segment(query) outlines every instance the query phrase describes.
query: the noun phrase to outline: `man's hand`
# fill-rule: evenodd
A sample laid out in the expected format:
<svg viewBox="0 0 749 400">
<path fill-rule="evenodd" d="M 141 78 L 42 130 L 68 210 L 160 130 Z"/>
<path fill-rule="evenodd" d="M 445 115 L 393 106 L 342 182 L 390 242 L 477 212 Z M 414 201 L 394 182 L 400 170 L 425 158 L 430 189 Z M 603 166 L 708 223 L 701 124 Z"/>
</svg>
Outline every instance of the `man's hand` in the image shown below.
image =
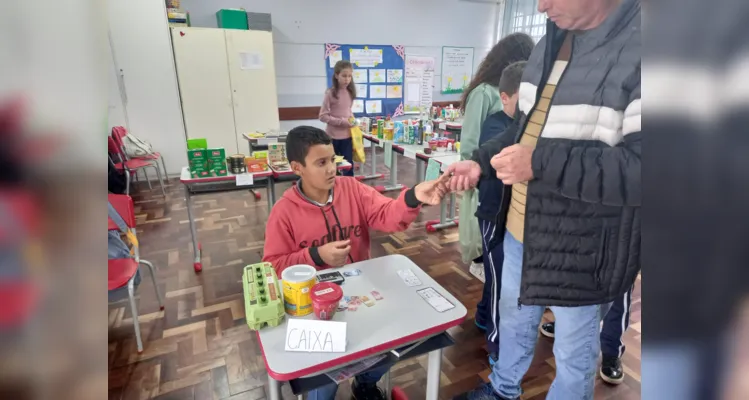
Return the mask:
<svg viewBox="0 0 749 400">
<path fill-rule="evenodd" d="M 448 187 L 452 191 L 463 191 L 474 188 L 478 183 L 481 173 L 481 168 L 479 164 L 471 160 L 464 160 L 451 164 L 448 168 L 444 175 L 451 176 Z"/>
<path fill-rule="evenodd" d="M 521 182 L 526 182 L 533 179 L 533 174 L 531 162 L 532 156 L 534 149 L 526 145 L 516 144 L 504 149 L 498 154 L 491 159 L 491 165 L 497 172 L 497 178 L 501 180 L 505 185 L 510 185 Z"/>
<path fill-rule="evenodd" d="M 442 199 L 449 191 L 447 184 L 450 179 L 450 175 L 444 173 L 440 178 L 433 180 L 423 182 L 414 187 L 414 194 L 419 202 L 431 205 L 439 205 Z"/>
<path fill-rule="evenodd" d="M 328 243 L 322 246 L 318 247 L 318 253 L 325 264 L 334 267 L 340 267 L 345 265 L 351 248 L 350 244 L 350 240 L 345 240 L 343 241 L 337 241 Z"/>
</svg>

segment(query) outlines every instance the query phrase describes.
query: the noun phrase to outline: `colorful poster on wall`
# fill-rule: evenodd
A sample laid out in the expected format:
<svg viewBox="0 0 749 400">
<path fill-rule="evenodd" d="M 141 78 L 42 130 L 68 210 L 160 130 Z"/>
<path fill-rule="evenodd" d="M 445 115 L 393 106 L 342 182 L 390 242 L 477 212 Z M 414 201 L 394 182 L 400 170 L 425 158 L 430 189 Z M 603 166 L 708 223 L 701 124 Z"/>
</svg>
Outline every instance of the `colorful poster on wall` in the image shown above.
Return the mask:
<svg viewBox="0 0 749 400">
<path fill-rule="evenodd" d="M 357 99 L 353 101 L 352 108 L 352 112 L 356 114 L 357 113 L 363 113 L 364 111 L 364 103 L 365 101 L 361 99 Z"/>
<path fill-rule="evenodd" d="M 408 114 L 413 113 L 417 113 L 422 109 L 430 109 L 433 103 L 435 61 L 433 57 L 410 54 L 406 56 L 406 61 L 404 84 L 404 112 Z"/>
<path fill-rule="evenodd" d="M 329 66 L 330 68 L 334 68 L 335 64 L 343 59 L 342 52 L 341 50 L 337 50 L 332 53 L 329 57 Z"/>
<path fill-rule="evenodd" d="M 442 47 L 442 77 L 441 94 L 453 94 L 462 93 L 464 89 L 468 86 L 472 77 L 473 69 L 473 65 L 474 49 L 469 47 Z"/>
<path fill-rule="evenodd" d="M 333 67 L 340 51 L 343 60 L 347 60 L 354 64 L 353 79 L 357 89 L 357 99 L 363 100 L 361 103 L 357 102 L 352 109 L 356 116 L 383 117 L 388 115 L 393 116 L 403 115 L 403 104 L 405 47 L 400 45 L 361 45 L 325 43 L 325 49 L 326 73 L 329 83 L 334 75 Z"/>
</svg>

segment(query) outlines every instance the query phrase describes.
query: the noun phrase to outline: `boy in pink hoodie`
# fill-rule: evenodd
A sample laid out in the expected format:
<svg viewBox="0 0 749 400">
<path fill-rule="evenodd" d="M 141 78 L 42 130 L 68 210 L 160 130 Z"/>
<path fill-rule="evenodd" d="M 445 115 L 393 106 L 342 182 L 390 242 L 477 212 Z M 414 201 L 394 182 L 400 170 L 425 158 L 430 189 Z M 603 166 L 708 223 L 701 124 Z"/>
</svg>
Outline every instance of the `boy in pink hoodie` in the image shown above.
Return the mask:
<svg viewBox="0 0 749 400">
<path fill-rule="evenodd" d="M 370 258 L 369 228 L 385 232 L 404 231 L 418 216 L 421 204 L 437 205 L 448 191 L 445 184 L 450 175 L 444 175 L 440 179 L 421 183 L 408 190 L 402 191 L 397 199 L 390 199 L 352 177 L 336 177 L 335 153 L 329 136 L 320 129 L 308 126 L 301 126 L 291 130 L 287 137 L 286 146 L 287 156 L 293 170 L 300 178 L 294 187 L 288 189 L 272 209 L 267 224 L 263 261 L 271 263 L 280 277 L 285 268 L 298 264 L 312 265 L 319 270 L 341 266 Z M 352 392 L 355 398 L 385 398 L 375 385 L 388 368 L 369 371 L 357 377 L 352 385 Z M 310 392 L 308 399 L 334 399 L 338 385 L 332 384 Z"/>
</svg>

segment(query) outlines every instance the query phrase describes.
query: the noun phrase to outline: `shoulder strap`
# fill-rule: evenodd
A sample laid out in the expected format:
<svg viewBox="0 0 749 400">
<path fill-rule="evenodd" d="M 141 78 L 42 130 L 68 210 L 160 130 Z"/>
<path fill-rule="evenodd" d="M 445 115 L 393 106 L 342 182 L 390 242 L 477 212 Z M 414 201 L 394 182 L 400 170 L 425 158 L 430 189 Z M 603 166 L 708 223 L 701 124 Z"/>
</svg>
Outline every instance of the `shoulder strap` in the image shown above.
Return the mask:
<svg viewBox="0 0 749 400">
<path fill-rule="evenodd" d="M 118 227 L 121 232 L 126 234 L 128 231 L 127 226 L 124 220 L 121 216 L 112 205 L 108 201 L 108 215 L 114 222 Z"/>
</svg>

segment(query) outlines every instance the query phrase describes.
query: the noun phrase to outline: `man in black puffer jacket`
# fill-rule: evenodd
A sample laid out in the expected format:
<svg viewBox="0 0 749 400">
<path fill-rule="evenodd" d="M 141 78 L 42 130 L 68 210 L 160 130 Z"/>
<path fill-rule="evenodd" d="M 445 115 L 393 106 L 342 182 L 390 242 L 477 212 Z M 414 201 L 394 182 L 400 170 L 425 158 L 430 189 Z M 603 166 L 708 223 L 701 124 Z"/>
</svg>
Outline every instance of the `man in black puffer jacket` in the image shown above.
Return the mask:
<svg viewBox="0 0 749 400">
<path fill-rule="evenodd" d="M 613 299 L 621 296 L 631 288 L 640 269 L 640 213 L 641 195 L 640 0 L 584 0 L 585 6 L 580 8 L 581 0 L 548 0 L 539 2 L 539 10 L 549 15 L 546 34 L 533 51 L 524 71 L 519 93 L 520 118 L 501 136 L 482 145 L 472 159 L 452 164 L 446 172 L 452 174 L 450 189 L 463 190 L 475 186 L 481 176 L 495 174 L 505 185 L 500 210 L 495 219 L 498 227 L 492 241 L 503 242 L 504 258 L 500 299 L 499 359 L 495 365 L 488 384 L 460 397 L 466 399 L 516 399 L 522 394 L 520 383 L 532 360 L 537 338 L 537 328 L 546 306 L 550 306 L 556 318 L 555 351 L 557 373 L 547 399 L 592 400 L 599 350 L 600 315 Z M 509 133 L 514 139 L 509 147 L 503 140 Z"/>
</svg>

